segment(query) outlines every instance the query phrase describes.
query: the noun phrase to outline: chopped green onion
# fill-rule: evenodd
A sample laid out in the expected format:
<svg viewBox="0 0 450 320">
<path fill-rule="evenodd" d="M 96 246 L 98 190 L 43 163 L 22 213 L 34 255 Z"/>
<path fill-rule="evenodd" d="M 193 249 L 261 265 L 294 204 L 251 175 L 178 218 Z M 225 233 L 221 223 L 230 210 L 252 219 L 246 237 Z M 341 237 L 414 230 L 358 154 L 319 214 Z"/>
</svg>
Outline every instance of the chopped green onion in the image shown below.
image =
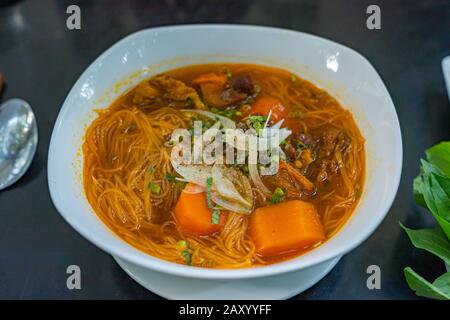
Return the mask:
<svg viewBox="0 0 450 320">
<path fill-rule="evenodd" d="M 245 104 L 241 106 L 240 110 L 245 112 L 251 109 L 251 105 L 249 104 Z"/>
<path fill-rule="evenodd" d="M 183 250 L 182 253 L 181 253 L 185 261 L 185 262 L 187 265 L 191 265 L 192 263 L 192 255 L 190 251 L 188 250 Z"/>
<path fill-rule="evenodd" d="M 207 206 L 209 208 L 213 208 L 212 202 L 211 199 L 211 193 L 213 182 L 213 181 L 212 177 L 208 177 L 206 181 L 206 186 L 205 190 L 206 194 Z"/>
<path fill-rule="evenodd" d="M 166 172 L 165 176 L 166 180 L 168 180 L 170 182 L 176 182 L 176 177 L 168 172 Z"/>
<path fill-rule="evenodd" d="M 177 244 L 178 246 L 183 248 L 187 248 L 189 247 L 188 242 L 184 240 L 181 240 L 177 242 Z"/>
<path fill-rule="evenodd" d="M 297 77 L 293 74 L 291 74 L 291 80 L 292 82 L 296 82 L 297 81 Z"/>
<path fill-rule="evenodd" d="M 256 94 L 259 94 L 261 91 L 261 87 L 259 85 L 255 84 L 254 86 L 254 90 Z"/>
<path fill-rule="evenodd" d="M 220 209 L 216 208 L 213 209 L 212 218 L 212 224 L 216 225 L 219 224 L 220 216 Z"/>
<path fill-rule="evenodd" d="M 154 166 L 150 166 L 147 168 L 147 172 L 150 173 L 154 173 L 156 170 Z"/>
<path fill-rule="evenodd" d="M 186 187 L 187 182 L 183 181 L 180 181 L 175 178 L 177 177 L 167 172 L 165 175 L 166 180 L 170 182 L 175 184 L 179 189 L 184 189 L 185 185 Z"/>
<path fill-rule="evenodd" d="M 151 181 L 148 185 L 149 188 L 152 193 L 156 195 L 159 195 L 161 191 L 161 188 L 159 184 L 152 182 Z"/>
<path fill-rule="evenodd" d="M 242 116 L 242 112 L 240 111 L 236 111 L 235 114 L 237 116 Z"/>
<path fill-rule="evenodd" d="M 267 120 L 267 116 L 256 115 L 252 115 L 248 117 L 250 122 L 252 123 L 265 122 Z"/>
<path fill-rule="evenodd" d="M 274 191 L 272 195 L 271 202 L 273 204 L 279 203 L 280 202 L 284 200 L 285 193 L 284 192 L 280 187 L 277 187 Z"/>
</svg>

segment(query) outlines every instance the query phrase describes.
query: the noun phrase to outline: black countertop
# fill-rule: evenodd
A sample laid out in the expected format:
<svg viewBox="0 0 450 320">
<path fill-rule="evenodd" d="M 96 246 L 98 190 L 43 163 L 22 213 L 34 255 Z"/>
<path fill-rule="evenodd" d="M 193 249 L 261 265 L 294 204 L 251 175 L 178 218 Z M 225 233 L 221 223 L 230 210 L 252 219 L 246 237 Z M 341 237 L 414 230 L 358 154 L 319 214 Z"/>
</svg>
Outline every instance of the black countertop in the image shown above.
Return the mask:
<svg viewBox="0 0 450 320">
<path fill-rule="evenodd" d="M 36 156 L 27 174 L 16 184 L 0 193 L 0 298 L 25 299 L 31 298 L 96 299 L 159 299 L 126 275 L 110 256 L 95 247 L 73 230 L 58 214 L 49 197 L 46 167 L 50 136 L 59 110 L 68 92 L 83 70 L 102 52 L 127 34 L 145 28 L 164 25 L 192 23 L 236 23 L 275 26 L 298 30 L 331 39 L 359 51 L 375 66 L 387 86 L 396 107 L 402 129 L 404 154 L 403 169 L 400 187 L 393 206 L 382 224 L 366 242 L 344 257 L 324 279 L 295 299 L 416 299 L 415 295 L 408 289 L 403 276 L 403 267 L 410 265 L 427 278 L 432 279 L 444 272 L 444 266 L 438 259 L 413 247 L 398 225 L 399 220 L 411 227 L 425 227 L 432 223 L 432 218 L 415 205 L 412 196 L 412 180 L 418 172 L 418 161 L 427 147 L 450 137 L 450 107 L 441 70 L 441 59 L 450 53 L 450 4 L 449 0 L 435 1 L 401 1 L 395 0 L 375 1 L 381 8 L 381 30 L 367 30 L 366 25 L 366 7 L 372 3 L 360 0 L 342 1 L 309 0 L 251 1 L 196 0 L 136 1 L 85 1 L 37 0 L 19 1 L 9 5 L 0 0 L 0 70 L 5 76 L 7 84 L 2 99 L 21 97 L 29 101 L 35 111 L 39 127 L 39 144 Z M 82 275 L 82 290 L 68 290 L 66 286 L 66 267 L 72 264 L 80 265 Z M 81 30 L 69 31 L 66 27 L 66 7 L 75 3 L 81 7 Z M 368 290 L 366 286 L 366 267 L 373 264 L 381 267 L 381 290 Z"/>
</svg>

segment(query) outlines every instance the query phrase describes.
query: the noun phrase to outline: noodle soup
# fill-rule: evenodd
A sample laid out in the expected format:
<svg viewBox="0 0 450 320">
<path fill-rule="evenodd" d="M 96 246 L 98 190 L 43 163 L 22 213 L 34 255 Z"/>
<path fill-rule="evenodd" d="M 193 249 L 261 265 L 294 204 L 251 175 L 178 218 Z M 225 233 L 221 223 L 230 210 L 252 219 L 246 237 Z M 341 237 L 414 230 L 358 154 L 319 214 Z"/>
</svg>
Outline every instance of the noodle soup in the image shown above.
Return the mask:
<svg viewBox="0 0 450 320">
<path fill-rule="evenodd" d="M 335 234 L 349 218 L 358 202 L 364 184 L 365 164 L 364 140 L 350 112 L 346 110 L 327 92 L 285 70 L 258 65 L 225 63 L 188 66 L 158 75 L 142 82 L 117 99 L 109 108 L 99 111 L 97 117 L 87 129 L 83 146 L 84 165 L 83 172 L 84 189 L 88 200 L 95 212 L 110 229 L 126 242 L 148 254 L 172 262 L 210 268 L 240 268 L 271 264 L 297 256 L 315 248 Z M 170 139 L 175 129 L 193 131 L 195 122 L 200 122 L 203 136 L 213 129 L 221 131 L 233 128 L 254 131 L 256 139 L 263 139 L 265 130 L 278 129 L 282 138 L 277 149 L 277 172 L 271 175 L 263 175 L 261 166 L 250 162 L 248 152 L 244 154 L 244 163 L 234 164 L 215 163 L 177 166 L 171 156 L 177 142 Z"/>
</svg>

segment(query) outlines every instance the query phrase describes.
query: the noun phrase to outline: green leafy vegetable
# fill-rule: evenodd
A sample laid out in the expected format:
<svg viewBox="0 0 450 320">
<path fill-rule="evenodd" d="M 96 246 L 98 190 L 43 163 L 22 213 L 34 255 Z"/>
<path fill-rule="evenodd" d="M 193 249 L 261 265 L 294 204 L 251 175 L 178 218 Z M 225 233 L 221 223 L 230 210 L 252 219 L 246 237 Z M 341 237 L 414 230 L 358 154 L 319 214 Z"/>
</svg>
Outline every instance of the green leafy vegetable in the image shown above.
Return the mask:
<svg viewBox="0 0 450 320">
<path fill-rule="evenodd" d="M 431 253 L 437 256 L 443 260 L 450 265 L 450 243 L 443 232 L 439 228 L 433 229 L 424 229 L 416 230 L 410 229 L 401 224 L 400 224 L 402 228 L 406 231 L 413 245 L 417 248 L 426 250 Z"/>
<path fill-rule="evenodd" d="M 208 177 L 206 181 L 206 186 L 205 190 L 206 194 L 207 206 L 209 208 L 213 208 L 213 205 L 211 199 L 211 193 L 212 189 L 213 181 L 212 177 Z"/>
<path fill-rule="evenodd" d="M 148 187 L 153 194 L 158 195 L 160 194 L 161 190 L 161 188 L 159 184 L 152 182 L 151 181 L 148 185 Z"/>
<path fill-rule="evenodd" d="M 450 265 L 450 142 L 443 142 L 426 150 L 426 154 L 427 160 L 421 160 L 420 173 L 413 181 L 413 192 L 416 202 L 420 205 L 428 209 L 439 224 L 440 228 L 430 229 L 412 230 L 400 224 L 406 232 L 414 246 L 420 249 L 423 249 L 435 255 Z M 404 269 L 406 280 L 411 289 L 415 291 L 417 295 L 430 298 L 445 300 L 450 300 L 450 271 L 444 274 L 431 283 L 416 273 L 409 267 Z"/>
<path fill-rule="evenodd" d="M 147 168 L 147 172 L 152 173 L 154 173 L 156 170 L 154 166 L 150 166 Z"/>
<path fill-rule="evenodd" d="M 414 290 L 417 295 L 430 298 L 442 300 L 450 300 L 450 272 L 448 272 L 439 277 L 432 283 L 429 282 L 415 272 L 409 267 L 404 269 L 405 278 L 408 284 L 411 289 Z"/>
<path fill-rule="evenodd" d="M 445 176 L 450 176 L 450 141 L 442 142 L 426 150 L 426 154 L 428 161 L 441 171 Z"/>
<path fill-rule="evenodd" d="M 213 209 L 212 218 L 212 224 L 216 225 L 219 224 L 220 216 L 220 209 L 216 208 Z"/>
</svg>

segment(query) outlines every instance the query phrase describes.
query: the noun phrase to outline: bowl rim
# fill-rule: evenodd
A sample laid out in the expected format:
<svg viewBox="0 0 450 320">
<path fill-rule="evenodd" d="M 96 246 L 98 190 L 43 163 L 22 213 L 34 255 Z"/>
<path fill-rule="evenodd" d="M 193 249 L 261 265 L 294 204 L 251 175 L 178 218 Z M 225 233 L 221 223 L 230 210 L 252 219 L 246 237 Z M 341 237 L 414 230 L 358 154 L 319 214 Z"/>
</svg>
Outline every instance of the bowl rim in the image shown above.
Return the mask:
<svg viewBox="0 0 450 320">
<path fill-rule="evenodd" d="M 189 24 L 183 25 L 164 26 L 144 29 L 130 34 L 115 43 L 98 56 L 81 74 L 67 95 L 60 110 L 52 132 L 49 147 L 47 167 L 47 174 L 50 196 L 55 207 L 64 220 L 86 239 L 107 253 L 139 266 L 164 273 L 191 278 L 223 280 L 230 279 L 248 279 L 276 275 L 307 268 L 343 255 L 352 250 L 366 240 L 376 230 L 387 214 L 392 205 L 397 193 L 401 177 L 403 157 L 403 146 L 400 125 L 393 101 L 383 81 L 374 67 L 364 56 L 352 49 L 331 40 L 303 32 L 280 28 L 239 24 Z M 392 192 L 388 196 L 382 208 L 383 214 L 379 214 L 364 234 L 358 234 L 356 240 L 333 250 L 329 250 L 321 256 L 314 259 L 296 261 L 295 259 L 290 260 L 265 266 L 234 269 L 213 269 L 177 264 L 160 259 L 144 253 L 145 257 L 138 255 L 141 251 L 130 245 L 131 250 L 121 250 L 110 243 L 102 243 L 81 224 L 69 218 L 59 202 L 56 191 L 51 182 L 55 174 L 53 169 L 55 140 L 65 114 L 69 110 L 70 97 L 75 93 L 75 89 L 88 74 L 92 72 L 96 65 L 111 54 L 116 48 L 142 34 L 150 32 L 158 33 L 184 31 L 193 31 L 206 28 L 212 30 L 239 30 L 246 29 L 246 31 L 261 32 L 284 35 L 299 35 L 338 47 L 355 55 L 369 66 L 379 79 L 381 86 L 389 101 L 388 107 L 392 113 L 395 127 L 398 134 L 394 139 L 399 146 L 399 150 L 394 162 L 399 171 L 392 173 L 391 178 Z M 109 228 L 105 225 L 108 230 L 117 237 Z M 103 222 L 99 218 L 99 224 Z"/>
</svg>

